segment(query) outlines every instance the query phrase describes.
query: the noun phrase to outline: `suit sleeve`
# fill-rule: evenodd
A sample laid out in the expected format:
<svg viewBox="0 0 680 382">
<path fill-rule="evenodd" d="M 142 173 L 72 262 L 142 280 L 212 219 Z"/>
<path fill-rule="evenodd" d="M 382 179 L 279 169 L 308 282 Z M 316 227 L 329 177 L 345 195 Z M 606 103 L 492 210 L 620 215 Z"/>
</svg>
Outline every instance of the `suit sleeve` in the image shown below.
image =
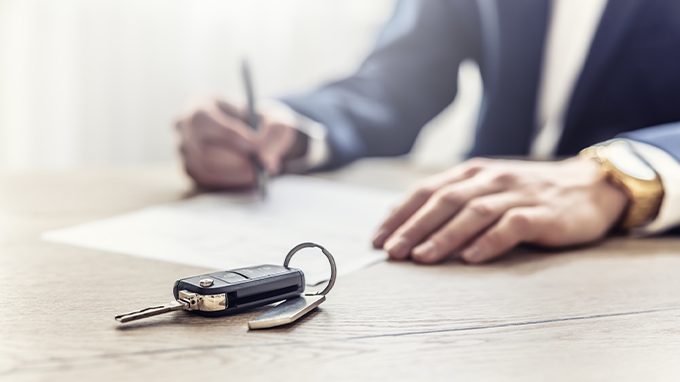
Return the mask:
<svg viewBox="0 0 680 382">
<path fill-rule="evenodd" d="M 418 0 L 403 0 L 398 3 L 393 15 L 382 31 L 374 49 L 355 74 L 348 78 L 328 84 L 307 94 L 283 98 L 282 101 L 295 111 L 325 126 L 328 132 L 327 138 L 330 154 L 325 168 L 334 168 L 366 156 L 384 156 L 405 154 L 410 150 L 420 129 L 431 119 L 453 101 L 457 91 L 457 73 L 460 62 L 465 58 L 476 58 L 480 46 L 477 9 L 473 1 Z"/>
<path fill-rule="evenodd" d="M 621 134 L 617 137 L 629 139 L 638 154 L 655 169 L 662 181 L 664 188 L 664 196 L 659 213 L 655 219 L 646 226 L 636 230 L 634 234 L 650 235 L 661 233 L 676 229 L 674 233 L 680 233 L 680 122 L 642 129 Z"/>
<path fill-rule="evenodd" d="M 620 134 L 616 137 L 628 139 L 639 142 L 645 143 L 649 145 L 657 147 L 667 153 L 679 163 L 680 163 L 680 121 L 663 125 L 636 130 Z"/>
</svg>

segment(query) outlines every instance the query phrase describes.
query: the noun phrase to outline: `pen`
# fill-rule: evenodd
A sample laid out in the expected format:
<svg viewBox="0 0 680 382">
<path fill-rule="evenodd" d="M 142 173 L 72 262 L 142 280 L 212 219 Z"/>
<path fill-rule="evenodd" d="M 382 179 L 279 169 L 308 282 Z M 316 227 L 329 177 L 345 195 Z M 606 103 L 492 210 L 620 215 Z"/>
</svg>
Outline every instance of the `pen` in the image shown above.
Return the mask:
<svg viewBox="0 0 680 382">
<path fill-rule="evenodd" d="M 245 88 L 247 100 L 247 110 L 246 123 L 255 131 L 257 131 L 259 123 L 259 119 L 255 109 L 255 99 L 251 76 L 250 68 L 247 60 L 242 60 L 242 76 Z M 253 153 L 250 158 L 256 170 L 256 187 L 263 200 L 266 196 L 268 179 L 268 175 L 264 165 L 256 153 Z"/>
</svg>

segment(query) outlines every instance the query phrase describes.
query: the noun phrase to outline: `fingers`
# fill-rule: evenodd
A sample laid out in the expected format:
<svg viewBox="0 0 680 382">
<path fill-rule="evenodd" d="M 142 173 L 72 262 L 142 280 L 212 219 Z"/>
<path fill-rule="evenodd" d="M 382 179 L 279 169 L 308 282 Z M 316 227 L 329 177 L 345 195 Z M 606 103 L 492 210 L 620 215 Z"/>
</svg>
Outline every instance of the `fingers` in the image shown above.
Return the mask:
<svg viewBox="0 0 680 382">
<path fill-rule="evenodd" d="M 507 212 L 513 208 L 532 205 L 536 202 L 531 195 L 517 192 L 506 192 L 476 198 L 465 205 L 459 214 L 434 233 L 424 242 L 413 249 L 412 256 L 414 261 L 427 264 L 439 262 L 447 257 L 463 246 L 501 218 Z"/>
<path fill-rule="evenodd" d="M 254 153 L 258 152 L 258 145 L 254 133 L 238 116 L 238 108 L 222 101 L 212 100 L 199 107 L 193 112 L 178 121 L 176 125 L 181 137 L 180 150 L 183 156 L 187 173 L 201 186 L 225 188 L 244 187 L 254 184 L 255 180 L 254 171 L 250 158 Z"/>
<path fill-rule="evenodd" d="M 182 138 L 180 148 L 184 159 L 186 171 L 199 185 L 213 187 L 228 188 L 252 186 L 255 181 L 254 171 L 252 161 L 255 155 L 264 164 L 270 175 L 281 173 L 282 161 L 294 144 L 297 132 L 294 128 L 294 118 L 281 119 L 279 114 L 265 108 L 257 131 L 250 128 L 244 121 L 246 114 L 245 110 L 237 104 L 216 99 L 211 99 L 203 102 L 175 124 Z"/>
<path fill-rule="evenodd" d="M 479 263 L 487 261 L 497 257 L 511 249 L 521 242 L 528 242 L 532 241 L 548 228 L 550 221 L 550 214 L 547 208 L 543 207 L 521 207 L 519 208 L 514 208 L 505 213 L 501 219 L 486 232 L 476 239 L 466 248 L 461 253 L 461 258 L 466 261 L 472 263 Z"/>
<path fill-rule="evenodd" d="M 383 248 L 386 240 L 388 238 L 417 211 L 424 205 L 437 190 L 448 184 L 452 184 L 473 177 L 482 170 L 488 161 L 480 158 L 476 158 L 468 161 L 461 165 L 427 179 L 411 191 L 406 199 L 401 205 L 394 209 L 390 215 L 382 224 L 375 235 L 373 241 L 374 248 Z"/>
<path fill-rule="evenodd" d="M 200 145 L 213 145 L 222 146 L 245 154 L 249 154 L 256 151 L 256 146 L 254 134 L 243 121 L 232 116 L 224 114 L 215 110 L 208 111 L 204 110 L 199 110 L 190 117 L 182 124 L 180 124 L 180 131 L 184 139 Z"/>
<path fill-rule="evenodd" d="M 198 148 L 194 146 L 186 146 L 183 150 L 187 152 L 185 155 L 185 168 L 188 174 L 202 186 L 213 188 L 225 188 L 246 187 L 255 183 L 255 171 L 250 160 L 242 155 L 222 147 L 209 145 Z"/>
<path fill-rule="evenodd" d="M 481 175 L 452 184 L 443 187 L 439 190 L 399 228 L 395 232 L 385 243 L 384 248 L 392 259 L 405 259 L 416 245 L 459 212 L 467 203 L 475 198 L 504 190 L 508 183 L 490 179 L 488 176 Z"/>
<path fill-rule="evenodd" d="M 461 259 L 473 263 L 479 263 L 495 258 L 522 242 L 548 246 L 560 246 L 586 243 L 604 237 L 625 208 L 627 202 L 626 195 L 610 184 L 597 167 L 590 162 L 574 160 L 555 163 L 529 163 L 522 161 L 494 161 L 490 164 L 478 164 L 477 173 L 469 173 L 458 167 L 443 177 L 430 180 L 420 187 L 386 220 L 374 242 L 375 247 L 382 245 L 392 259 L 404 259 L 410 255 L 414 261 L 425 263 L 438 262 L 459 251 Z M 383 243 L 384 234 L 389 237 Z"/>
</svg>

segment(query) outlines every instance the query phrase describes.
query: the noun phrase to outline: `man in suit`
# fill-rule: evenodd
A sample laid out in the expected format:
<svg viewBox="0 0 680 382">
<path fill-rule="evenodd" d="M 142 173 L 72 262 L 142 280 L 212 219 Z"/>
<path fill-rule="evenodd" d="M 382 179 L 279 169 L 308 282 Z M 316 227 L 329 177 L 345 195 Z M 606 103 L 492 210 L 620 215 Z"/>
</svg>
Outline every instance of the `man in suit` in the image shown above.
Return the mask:
<svg viewBox="0 0 680 382">
<path fill-rule="evenodd" d="M 378 230 L 372 245 L 386 250 L 391 258 L 434 264 L 454 254 L 473 264 L 493 259 L 521 242 L 556 247 L 597 241 L 616 226 L 652 235 L 680 225 L 680 31 L 680 2 L 672 0 L 401 0 L 381 34 L 373 52 L 354 75 L 300 96 L 287 97 L 262 109 L 262 123 L 257 135 L 247 128 L 242 108 L 220 100 L 210 100 L 190 112 L 178 121 L 186 170 L 201 185 L 224 188 L 253 186 L 255 179 L 249 156 L 256 152 L 272 174 L 334 168 L 366 156 L 400 155 L 409 151 L 420 129 L 455 99 L 458 66 L 462 60 L 472 59 L 479 63 L 484 83 L 484 96 L 471 160 L 418 184 Z M 488 159 L 501 156 L 525 156 L 536 159 L 568 158 L 560 161 L 546 162 Z"/>
</svg>

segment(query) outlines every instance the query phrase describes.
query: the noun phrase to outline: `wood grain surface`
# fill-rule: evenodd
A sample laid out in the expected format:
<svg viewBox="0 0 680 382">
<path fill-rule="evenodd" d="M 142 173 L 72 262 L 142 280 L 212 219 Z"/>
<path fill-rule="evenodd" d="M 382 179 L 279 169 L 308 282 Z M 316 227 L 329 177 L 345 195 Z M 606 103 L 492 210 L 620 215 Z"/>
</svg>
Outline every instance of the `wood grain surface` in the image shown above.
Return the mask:
<svg viewBox="0 0 680 382">
<path fill-rule="evenodd" d="M 170 300 L 174 280 L 207 270 L 39 241 L 39 233 L 183 198 L 192 191 L 189 183 L 175 166 L 132 168 L 98 168 L 65 172 L 7 173 L 0 175 L 0 370 L 1 381 L 44 380 L 161 380 L 186 381 L 198 378 L 223 378 L 236 381 L 281 380 L 312 381 L 329 380 L 680 380 L 680 238 L 631 239 L 617 236 L 591 246 L 548 252 L 533 248 L 519 248 L 498 261 L 475 267 L 453 261 L 437 266 L 420 266 L 409 263 L 385 262 L 340 278 L 325 304 L 297 323 L 267 331 L 248 331 L 246 323 L 267 308 L 228 318 L 203 318 L 183 311 L 121 326 L 112 319 L 115 314 Z M 415 170 L 400 160 L 362 161 L 341 172 L 318 175 L 361 185 L 402 189 L 432 171 Z"/>
</svg>

